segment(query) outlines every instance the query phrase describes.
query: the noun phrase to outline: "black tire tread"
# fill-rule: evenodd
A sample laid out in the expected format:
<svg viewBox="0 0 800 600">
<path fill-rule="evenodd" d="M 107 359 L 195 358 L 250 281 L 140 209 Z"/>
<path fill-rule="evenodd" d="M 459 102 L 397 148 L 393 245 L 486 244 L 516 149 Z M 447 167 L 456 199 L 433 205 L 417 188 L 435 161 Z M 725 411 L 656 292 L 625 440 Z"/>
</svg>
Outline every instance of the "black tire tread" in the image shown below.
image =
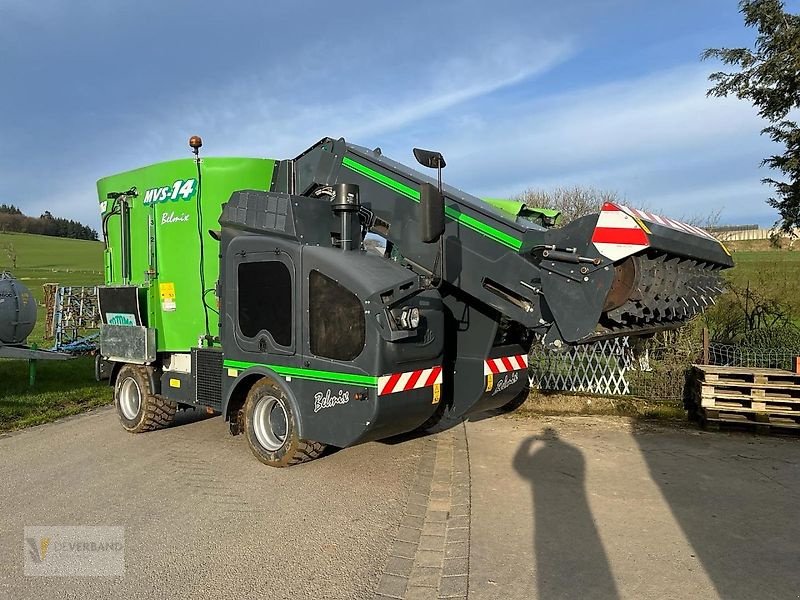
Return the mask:
<svg viewBox="0 0 800 600">
<path fill-rule="evenodd" d="M 146 367 L 135 365 L 129 365 L 132 369 L 136 371 L 141 381 L 146 384 L 142 400 L 143 404 L 142 409 L 145 413 L 143 417 L 134 428 L 125 427 L 126 430 L 132 433 L 142 433 L 165 428 L 169 426 L 174 420 L 178 407 L 176 403 L 158 394 L 152 394 L 149 385 L 149 375 Z"/>
<path fill-rule="evenodd" d="M 142 431 L 151 431 L 164 428 L 170 425 L 173 421 L 177 411 L 177 404 L 159 395 L 149 395 L 146 400 L 146 415 L 143 424 L 144 425 Z"/>
<path fill-rule="evenodd" d="M 323 453 L 327 446 L 323 443 L 296 437 L 290 440 L 279 458 L 273 458 L 264 455 L 255 442 L 251 438 L 249 429 L 251 425 L 245 425 L 245 432 L 248 444 L 256 458 L 265 464 L 278 468 L 283 468 L 300 464 L 311 461 L 317 458 Z M 244 406 L 245 422 L 249 419 L 251 396 L 261 387 L 269 387 L 277 394 L 283 394 L 279 384 L 268 378 L 263 378 L 255 383 L 251 388 Z M 293 415 L 293 420 L 297 417 Z"/>
<path fill-rule="evenodd" d="M 290 459 L 287 466 L 299 464 L 313 460 L 319 457 L 324 452 L 326 445 L 318 442 L 300 439 L 298 446 L 293 455 Z"/>
</svg>

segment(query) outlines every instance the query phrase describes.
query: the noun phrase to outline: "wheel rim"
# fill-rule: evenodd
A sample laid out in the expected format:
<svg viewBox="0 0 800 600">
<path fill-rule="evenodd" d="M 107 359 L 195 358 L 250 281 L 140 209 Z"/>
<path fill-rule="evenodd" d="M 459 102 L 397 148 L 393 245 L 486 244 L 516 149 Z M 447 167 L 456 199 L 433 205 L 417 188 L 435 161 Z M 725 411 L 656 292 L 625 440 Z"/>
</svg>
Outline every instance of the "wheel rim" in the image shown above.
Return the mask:
<svg viewBox="0 0 800 600">
<path fill-rule="evenodd" d="M 255 436 L 260 445 L 269 451 L 275 451 L 281 448 L 286 440 L 288 432 L 288 415 L 283 404 L 275 396 L 268 396 L 258 400 L 253 413 L 253 428 Z"/>
<path fill-rule="evenodd" d="M 129 420 L 134 420 L 137 416 L 141 407 L 141 391 L 137 382 L 133 378 L 129 377 L 122 382 L 120 387 L 119 398 L 119 402 L 120 408 L 125 418 Z"/>
</svg>

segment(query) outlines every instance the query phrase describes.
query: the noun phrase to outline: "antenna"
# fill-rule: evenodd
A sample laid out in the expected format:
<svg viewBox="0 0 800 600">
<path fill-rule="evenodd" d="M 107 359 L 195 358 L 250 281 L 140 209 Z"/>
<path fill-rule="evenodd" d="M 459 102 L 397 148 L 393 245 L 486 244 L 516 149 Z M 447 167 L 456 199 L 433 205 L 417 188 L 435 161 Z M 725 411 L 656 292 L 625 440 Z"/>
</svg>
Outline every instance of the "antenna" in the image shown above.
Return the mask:
<svg viewBox="0 0 800 600">
<path fill-rule="evenodd" d="M 210 331 L 208 308 L 205 298 L 206 294 L 203 225 L 203 219 L 201 198 L 202 188 L 201 160 L 199 155 L 199 151 L 203 144 L 200 136 L 194 135 L 189 138 L 188 143 L 195 158 L 197 174 L 197 190 L 196 199 L 197 227 L 199 242 L 199 270 L 201 302 L 203 307 L 204 314 L 205 334 L 205 341 L 210 346 L 213 340 Z"/>
</svg>

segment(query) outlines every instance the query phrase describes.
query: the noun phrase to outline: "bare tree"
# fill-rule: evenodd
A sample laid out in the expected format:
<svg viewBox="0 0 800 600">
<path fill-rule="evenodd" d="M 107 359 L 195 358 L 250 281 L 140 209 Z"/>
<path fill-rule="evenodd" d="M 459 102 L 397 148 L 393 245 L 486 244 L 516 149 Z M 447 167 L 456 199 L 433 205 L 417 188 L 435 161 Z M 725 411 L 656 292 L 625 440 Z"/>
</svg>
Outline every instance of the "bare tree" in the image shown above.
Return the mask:
<svg viewBox="0 0 800 600">
<path fill-rule="evenodd" d="M 548 191 L 530 188 L 517 195 L 515 199 L 521 200 L 530 207 L 554 209 L 560 211 L 562 215 L 558 225 L 564 225 L 576 219 L 590 214 L 597 213 L 605 202 L 621 202 L 619 194 L 613 191 L 599 190 L 594 187 L 577 186 L 561 187 Z"/>
<path fill-rule="evenodd" d="M 598 212 L 604 203 L 609 202 L 627 204 L 626 200 L 615 191 L 603 190 L 591 187 L 575 185 L 570 187 L 559 187 L 550 191 L 530 188 L 517 195 L 515 199 L 525 202 L 529 207 L 554 209 L 559 211 L 563 214 L 557 225 L 562 226 L 581 217 Z M 682 222 L 706 229 L 718 226 L 721 218 L 721 210 L 716 210 L 708 213 L 677 217 Z M 645 204 L 637 203 L 634 208 L 654 212 Z"/>
<path fill-rule="evenodd" d="M 721 209 L 713 210 L 706 214 L 683 215 L 677 219 L 690 225 L 691 225 L 705 229 L 709 229 L 717 227 L 720 225 L 721 217 Z"/>
<path fill-rule="evenodd" d="M 719 341 L 749 346 L 797 347 L 800 342 L 800 330 L 794 323 L 792 305 L 780 293 L 757 285 L 752 285 L 749 280 L 744 286 L 729 283 L 727 293 L 720 297 L 715 307 L 704 315 L 704 320 L 711 332 L 712 338 Z"/>
</svg>

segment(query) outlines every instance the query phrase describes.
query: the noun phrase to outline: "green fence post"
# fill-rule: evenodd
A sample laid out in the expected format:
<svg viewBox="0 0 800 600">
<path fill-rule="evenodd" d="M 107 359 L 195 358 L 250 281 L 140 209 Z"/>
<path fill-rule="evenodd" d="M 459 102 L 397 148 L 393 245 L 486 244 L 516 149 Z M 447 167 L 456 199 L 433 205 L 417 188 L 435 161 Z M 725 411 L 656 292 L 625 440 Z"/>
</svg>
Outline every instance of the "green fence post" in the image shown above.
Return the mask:
<svg viewBox="0 0 800 600">
<path fill-rule="evenodd" d="M 31 358 L 33 359 L 29 359 L 29 387 L 33 387 L 35 385 L 36 375 L 36 358 Z M 34 351 L 38 349 L 38 346 L 35 342 L 31 347 Z"/>
</svg>

